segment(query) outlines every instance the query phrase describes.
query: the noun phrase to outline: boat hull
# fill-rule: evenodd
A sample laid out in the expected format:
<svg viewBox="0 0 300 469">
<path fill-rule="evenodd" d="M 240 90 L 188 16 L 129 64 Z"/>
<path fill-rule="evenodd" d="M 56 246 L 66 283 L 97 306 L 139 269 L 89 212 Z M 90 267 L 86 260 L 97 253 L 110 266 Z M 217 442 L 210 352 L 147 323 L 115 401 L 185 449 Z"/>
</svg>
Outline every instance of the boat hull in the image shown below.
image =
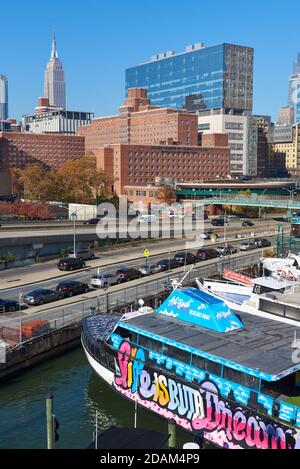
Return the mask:
<svg viewBox="0 0 300 469">
<path fill-rule="evenodd" d="M 230 449 L 294 449 L 300 446 L 295 429 L 285 426 L 266 415 L 259 413 L 258 409 L 251 410 L 230 398 L 224 398 L 216 384 L 212 382 L 207 374 L 203 380 L 196 384 L 188 382 L 183 378 L 164 370 L 151 367 L 140 349 L 132 349 L 130 344 L 124 341 L 118 350 L 114 351 L 115 371 L 110 370 L 93 357 L 83 343 L 84 350 L 91 366 L 100 378 L 108 384 L 117 392 L 124 397 L 165 419 L 174 423 L 183 429 L 195 435 L 201 433 L 205 440 L 218 446 Z M 130 360 L 133 355 L 136 359 Z M 124 350 L 128 355 L 124 356 Z"/>
</svg>

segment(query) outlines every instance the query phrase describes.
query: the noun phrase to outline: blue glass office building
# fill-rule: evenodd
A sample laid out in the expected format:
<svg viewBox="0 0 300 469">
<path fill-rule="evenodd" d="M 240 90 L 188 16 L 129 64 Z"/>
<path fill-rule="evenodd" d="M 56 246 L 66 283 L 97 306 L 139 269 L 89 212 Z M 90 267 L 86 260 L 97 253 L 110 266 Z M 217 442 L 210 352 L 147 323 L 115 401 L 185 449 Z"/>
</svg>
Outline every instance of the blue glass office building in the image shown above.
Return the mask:
<svg viewBox="0 0 300 469">
<path fill-rule="evenodd" d="M 152 105 L 163 107 L 169 107 L 191 111 L 200 111 L 214 109 L 222 109 L 226 112 L 232 110 L 238 114 L 246 111 L 251 112 L 253 101 L 253 49 L 246 47 L 228 44 L 222 44 L 211 47 L 204 47 L 202 43 L 186 47 L 185 52 L 176 54 L 172 51 L 157 55 L 152 57 L 150 62 L 126 69 L 126 91 L 130 88 L 146 88 Z"/>
</svg>

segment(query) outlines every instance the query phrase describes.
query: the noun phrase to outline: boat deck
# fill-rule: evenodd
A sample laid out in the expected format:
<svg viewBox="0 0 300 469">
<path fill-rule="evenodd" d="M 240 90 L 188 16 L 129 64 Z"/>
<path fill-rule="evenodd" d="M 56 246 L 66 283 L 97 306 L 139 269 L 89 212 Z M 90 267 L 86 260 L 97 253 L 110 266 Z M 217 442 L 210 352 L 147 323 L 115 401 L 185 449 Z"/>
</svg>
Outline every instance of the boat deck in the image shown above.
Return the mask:
<svg viewBox="0 0 300 469">
<path fill-rule="evenodd" d="M 297 365 L 292 361 L 292 354 L 294 350 L 291 346 L 294 339 L 294 332 L 300 328 L 283 322 L 246 313 L 234 311 L 244 324 L 245 328 L 222 333 L 211 330 L 160 314 L 154 313 L 129 320 L 126 324 L 159 336 L 167 338 L 211 355 L 269 375 L 277 375 Z"/>
</svg>

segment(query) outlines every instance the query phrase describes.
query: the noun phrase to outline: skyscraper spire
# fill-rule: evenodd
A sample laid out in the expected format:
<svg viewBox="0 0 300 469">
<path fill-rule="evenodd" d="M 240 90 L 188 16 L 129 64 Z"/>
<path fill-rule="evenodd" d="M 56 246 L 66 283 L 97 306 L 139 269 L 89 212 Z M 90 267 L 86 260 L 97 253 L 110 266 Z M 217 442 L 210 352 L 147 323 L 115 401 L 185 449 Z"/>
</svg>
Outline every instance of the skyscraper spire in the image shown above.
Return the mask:
<svg viewBox="0 0 300 469">
<path fill-rule="evenodd" d="M 51 60 L 53 60 L 58 59 L 58 55 L 56 45 L 56 41 L 55 32 L 53 35 L 52 43 L 51 56 Z"/>
</svg>

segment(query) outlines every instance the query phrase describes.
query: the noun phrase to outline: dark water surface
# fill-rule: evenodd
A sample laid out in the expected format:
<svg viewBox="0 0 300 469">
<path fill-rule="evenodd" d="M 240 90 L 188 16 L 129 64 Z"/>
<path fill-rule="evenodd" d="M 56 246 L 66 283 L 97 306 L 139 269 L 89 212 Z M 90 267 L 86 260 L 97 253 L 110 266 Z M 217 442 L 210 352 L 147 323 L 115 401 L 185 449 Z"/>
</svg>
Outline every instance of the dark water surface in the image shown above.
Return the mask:
<svg viewBox="0 0 300 469">
<path fill-rule="evenodd" d="M 60 438 L 56 448 L 85 448 L 92 442 L 95 429 L 95 415 L 98 410 L 98 428 L 107 428 L 113 425 L 133 427 L 134 423 L 134 404 L 121 397 L 107 385 L 101 381 L 93 371 L 87 362 L 84 352 L 79 348 L 61 357 L 50 360 L 0 385 L 0 448 L 46 448 L 46 432 L 45 401 L 47 394 L 51 391 L 54 397 L 54 412 L 60 424 L 59 432 Z M 167 423 L 158 417 L 139 408 L 137 423 L 138 427 L 152 429 L 167 434 Z M 193 436 L 183 431 L 177 429 L 177 447 L 181 449 L 184 442 L 193 441 Z"/>
</svg>

